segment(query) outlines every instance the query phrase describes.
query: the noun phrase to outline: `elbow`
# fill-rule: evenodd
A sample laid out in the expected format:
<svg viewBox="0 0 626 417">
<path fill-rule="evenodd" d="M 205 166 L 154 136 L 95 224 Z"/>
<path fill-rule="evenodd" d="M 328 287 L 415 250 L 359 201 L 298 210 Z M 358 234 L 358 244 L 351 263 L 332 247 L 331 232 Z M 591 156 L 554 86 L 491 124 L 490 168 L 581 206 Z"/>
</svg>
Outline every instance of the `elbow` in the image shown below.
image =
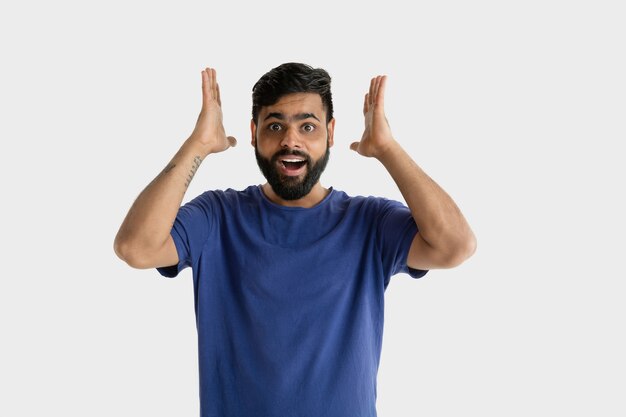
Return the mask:
<svg viewBox="0 0 626 417">
<path fill-rule="evenodd" d="M 477 241 L 475 236 L 471 233 L 469 234 L 471 235 L 454 245 L 452 250 L 448 251 L 445 262 L 447 268 L 453 268 L 458 266 L 465 262 L 468 259 L 473 256 L 476 251 L 477 247 Z"/>
<path fill-rule="evenodd" d="M 113 247 L 114 251 L 118 258 L 128 264 L 129 266 L 134 267 L 135 261 L 134 257 L 132 254 L 132 249 L 130 245 L 126 242 L 121 240 L 116 236 Z"/>
<path fill-rule="evenodd" d="M 146 269 L 150 267 L 150 266 L 146 261 L 144 256 L 136 250 L 136 246 L 129 243 L 116 238 L 114 242 L 114 251 L 117 256 L 128 265 L 133 268 L 138 269 Z"/>
<path fill-rule="evenodd" d="M 463 248 L 464 260 L 466 260 L 473 256 L 476 251 L 477 247 L 477 240 L 473 232 L 470 232 L 470 236 L 466 239 L 465 244 Z"/>
</svg>

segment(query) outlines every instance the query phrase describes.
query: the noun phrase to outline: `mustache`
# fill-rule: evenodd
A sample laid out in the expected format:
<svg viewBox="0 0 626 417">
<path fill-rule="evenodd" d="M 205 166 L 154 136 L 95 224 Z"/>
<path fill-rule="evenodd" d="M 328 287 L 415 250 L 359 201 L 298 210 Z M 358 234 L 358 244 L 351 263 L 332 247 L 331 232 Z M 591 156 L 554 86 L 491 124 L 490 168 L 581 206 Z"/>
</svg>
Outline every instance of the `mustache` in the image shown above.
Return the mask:
<svg viewBox="0 0 626 417">
<path fill-rule="evenodd" d="M 277 159 L 282 156 L 298 156 L 303 158 L 306 160 L 307 164 L 310 164 L 311 160 L 310 156 L 307 154 L 301 151 L 297 150 L 286 149 L 282 149 L 276 153 L 272 156 L 272 162 L 276 162 Z"/>
</svg>

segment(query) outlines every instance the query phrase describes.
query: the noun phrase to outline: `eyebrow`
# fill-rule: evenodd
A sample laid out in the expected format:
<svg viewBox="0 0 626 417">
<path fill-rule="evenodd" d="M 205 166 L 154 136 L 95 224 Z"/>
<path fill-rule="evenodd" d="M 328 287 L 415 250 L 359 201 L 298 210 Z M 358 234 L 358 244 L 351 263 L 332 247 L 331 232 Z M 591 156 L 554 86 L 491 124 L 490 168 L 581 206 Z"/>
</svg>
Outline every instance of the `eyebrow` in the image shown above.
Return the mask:
<svg viewBox="0 0 626 417">
<path fill-rule="evenodd" d="M 309 118 L 313 118 L 317 120 L 319 123 L 320 119 L 319 118 L 314 115 L 316 114 L 310 113 L 299 113 L 295 115 L 294 115 L 293 119 L 298 120 L 303 120 Z M 284 120 L 285 118 L 284 114 L 279 112 L 272 112 L 267 115 L 264 119 L 264 121 L 272 117 L 280 120 Z"/>
</svg>

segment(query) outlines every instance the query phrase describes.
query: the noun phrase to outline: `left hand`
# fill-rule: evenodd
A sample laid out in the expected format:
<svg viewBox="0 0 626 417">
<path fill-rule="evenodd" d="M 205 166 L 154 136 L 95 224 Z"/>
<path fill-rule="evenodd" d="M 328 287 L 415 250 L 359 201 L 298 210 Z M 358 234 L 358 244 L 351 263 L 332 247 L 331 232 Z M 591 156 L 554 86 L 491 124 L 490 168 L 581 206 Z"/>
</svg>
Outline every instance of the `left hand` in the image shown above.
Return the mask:
<svg viewBox="0 0 626 417">
<path fill-rule="evenodd" d="M 365 96 L 363 110 L 365 118 L 365 129 L 360 142 L 353 142 L 350 146 L 351 149 L 366 157 L 372 157 L 379 158 L 395 141 L 391 133 L 390 127 L 384 112 L 384 93 L 387 76 L 377 76 L 371 80 L 369 92 Z"/>
</svg>

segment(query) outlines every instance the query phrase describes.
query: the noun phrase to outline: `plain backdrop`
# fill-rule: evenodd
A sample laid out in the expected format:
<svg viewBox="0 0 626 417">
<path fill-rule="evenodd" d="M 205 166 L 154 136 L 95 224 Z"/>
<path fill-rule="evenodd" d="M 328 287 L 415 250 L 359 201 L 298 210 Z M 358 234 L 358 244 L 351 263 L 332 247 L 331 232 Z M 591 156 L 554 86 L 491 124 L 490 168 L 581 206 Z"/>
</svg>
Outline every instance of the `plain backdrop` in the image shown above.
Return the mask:
<svg viewBox="0 0 626 417">
<path fill-rule="evenodd" d="M 349 151 L 349 143 L 360 138 L 363 126 L 362 101 L 372 76 L 387 74 L 386 111 L 394 136 L 425 171 L 453 197 L 479 238 L 477 254 L 458 268 L 432 271 L 420 280 L 395 275 L 386 293 L 385 333 L 378 382 L 378 416 L 626 416 L 624 217 L 626 114 L 625 14 L 620 1 L 564 1 L 310 2 L 223 2 L 65 1 L 4 2 L 0 7 L 0 97 L 2 260 L 0 288 L 0 416 L 198 416 L 197 336 L 190 269 L 169 281 L 153 270 L 134 270 L 115 257 L 112 241 L 133 200 L 169 161 L 193 129 L 201 104 L 200 71 L 208 65 L 217 68 L 227 133 L 239 139 L 238 147 L 205 160 L 183 202 L 208 189 L 240 188 L 264 182 L 250 145 L 251 87 L 262 74 L 283 62 L 296 61 L 327 69 L 332 76 L 336 123 L 335 145 L 321 183 L 357 195 L 375 195 L 404 201 L 382 164 Z"/>
</svg>

